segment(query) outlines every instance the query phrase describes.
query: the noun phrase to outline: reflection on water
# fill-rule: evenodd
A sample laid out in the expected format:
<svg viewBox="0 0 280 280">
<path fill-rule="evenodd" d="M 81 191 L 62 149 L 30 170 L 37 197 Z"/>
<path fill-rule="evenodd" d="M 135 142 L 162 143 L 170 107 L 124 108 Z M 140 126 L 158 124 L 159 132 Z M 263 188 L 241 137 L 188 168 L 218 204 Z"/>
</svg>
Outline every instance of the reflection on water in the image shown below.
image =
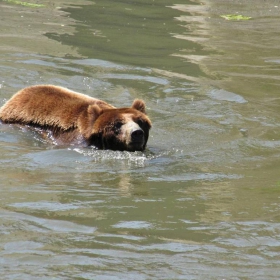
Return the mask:
<svg viewBox="0 0 280 280">
<path fill-rule="evenodd" d="M 276 3 L 258 1 L 236 2 L 212 1 L 179 3 L 172 1 L 151 1 L 121 2 L 107 1 L 79 1 L 65 7 L 64 3 L 50 2 L 46 8 L 33 10 L 8 3 L 0 3 L 0 16 L 9 10 L 9 17 L 5 17 L 1 28 L 18 26 L 18 12 L 30 16 L 21 18 L 22 29 L 7 29 L 3 36 L 1 60 L 0 101 L 1 105 L 19 89 L 32 84 L 57 84 L 104 100 L 116 106 L 129 106 L 134 98 L 140 97 L 145 99 L 153 124 L 147 150 L 143 152 L 100 151 L 90 147 L 56 147 L 43 140 L 34 131 L 2 124 L 0 130 L 1 169 L 0 176 L 1 195 L 0 202 L 0 270 L 5 279 L 180 279 L 279 279 L 279 225 L 279 160 L 280 150 L 278 72 L 279 57 L 276 49 L 278 37 L 269 29 L 278 19 Z M 24 45 L 20 33 L 25 34 L 30 19 L 38 20 L 34 35 L 35 45 Z M 251 16 L 252 20 L 245 22 L 227 22 L 219 15 L 235 13 Z M 52 27 L 58 22 L 64 25 L 65 31 Z"/>
<path fill-rule="evenodd" d="M 76 26 L 75 34 L 60 34 L 57 32 L 52 32 L 46 33 L 47 37 L 58 41 L 65 45 L 74 45 L 78 47 L 78 53 L 86 57 L 93 57 L 123 64 L 133 65 L 136 67 L 147 67 L 184 74 L 193 77 L 204 75 L 196 64 L 192 63 L 187 63 L 179 59 L 174 59 L 173 54 L 174 50 L 180 49 L 183 46 L 179 40 L 175 40 L 170 34 L 182 33 L 186 29 L 182 26 L 174 23 L 174 19 L 179 13 L 168 7 L 173 1 L 139 1 L 135 4 L 128 1 L 123 2 L 119 2 L 108 0 L 103 0 L 87 6 L 83 9 L 78 10 L 71 7 L 65 10 L 77 21 L 83 23 Z M 197 44 L 189 41 L 184 43 L 185 48 L 201 51 L 204 50 Z"/>
</svg>

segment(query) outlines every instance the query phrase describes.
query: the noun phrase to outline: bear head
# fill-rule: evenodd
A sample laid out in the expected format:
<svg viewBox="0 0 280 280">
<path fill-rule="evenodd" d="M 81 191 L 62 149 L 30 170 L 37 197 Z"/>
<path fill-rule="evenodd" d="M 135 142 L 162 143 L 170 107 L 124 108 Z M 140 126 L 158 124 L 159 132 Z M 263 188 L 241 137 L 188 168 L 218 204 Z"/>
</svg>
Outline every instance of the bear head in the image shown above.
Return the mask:
<svg viewBox="0 0 280 280">
<path fill-rule="evenodd" d="M 135 99 L 131 107 L 127 108 L 121 108 L 105 109 L 101 108 L 97 105 L 88 105 L 86 118 L 82 117 L 79 125 L 81 133 L 83 134 L 89 145 L 93 145 L 100 149 L 107 149 L 125 151 L 142 151 L 145 149 L 148 139 L 151 126 L 151 122 L 146 113 L 144 100 Z"/>
</svg>

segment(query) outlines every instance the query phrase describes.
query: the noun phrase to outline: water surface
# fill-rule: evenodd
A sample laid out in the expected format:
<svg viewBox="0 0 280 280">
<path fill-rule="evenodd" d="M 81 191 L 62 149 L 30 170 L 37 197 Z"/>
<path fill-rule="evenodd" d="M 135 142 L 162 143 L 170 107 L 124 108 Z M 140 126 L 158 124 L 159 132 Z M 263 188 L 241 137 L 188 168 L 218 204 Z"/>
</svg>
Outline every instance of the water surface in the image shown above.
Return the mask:
<svg viewBox="0 0 280 280">
<path fill-rule="evenodd" d="M 40 8 L 28 7 L 5 1 L 0 2 L 1 34 L 0 53 L 0 101 L 1 105 L 19 89 L 34 84 L 56 84 L 96 97 L 118 106 L 130 106 L 136 97 L 145 100 L 153 126 L 146 152 L 99 151 L 93 148 L 59 147 L 51 145 L 32 131 L 7 125 L 1 125 L 0 136 L 1 163 L 0 182 L 1 189 L 0 208 L 0 271 L 5 279 L 236 279 L 279 279 L 280 222 L 279 209 L 280 189 L 279 66 L 278 1 L 185 1 L 181 4 L 173 1 L 104 1 L 50 1 Z M 247 21 L 227 21 L 219 16 L 224 14 L 240 14 L 253 17 Z"/>
</svg>

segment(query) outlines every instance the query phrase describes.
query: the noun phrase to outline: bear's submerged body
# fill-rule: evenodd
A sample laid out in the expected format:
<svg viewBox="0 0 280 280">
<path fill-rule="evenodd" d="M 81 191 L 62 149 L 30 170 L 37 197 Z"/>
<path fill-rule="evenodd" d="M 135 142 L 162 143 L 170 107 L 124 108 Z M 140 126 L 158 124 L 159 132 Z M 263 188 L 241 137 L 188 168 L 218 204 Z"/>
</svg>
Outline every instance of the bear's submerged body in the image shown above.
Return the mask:
<svg viewBox="0 0 280 280">
<path fill-rule="evenodd" d="M 127 108 L 117 108 L 101 100 L 57 86 L 49 85 L 39 85 L 25 88 L 16 93 L 0 110 L 0 120 L 5 123 L 11 123 L 23 125 L 27 125 L 39 128 L 43 131 L 49 132 L 57 144 L 80 144 L 88 146 L 93 145 L 100 149 L 124 150 L 133 151 L 140 151 L 144 150 L 149 136 L 149 130 L 151 127 L 151 122 L 146 114 L 144 101 L 138 99 L 134 100 L 132 106 Z"/>
</svg>

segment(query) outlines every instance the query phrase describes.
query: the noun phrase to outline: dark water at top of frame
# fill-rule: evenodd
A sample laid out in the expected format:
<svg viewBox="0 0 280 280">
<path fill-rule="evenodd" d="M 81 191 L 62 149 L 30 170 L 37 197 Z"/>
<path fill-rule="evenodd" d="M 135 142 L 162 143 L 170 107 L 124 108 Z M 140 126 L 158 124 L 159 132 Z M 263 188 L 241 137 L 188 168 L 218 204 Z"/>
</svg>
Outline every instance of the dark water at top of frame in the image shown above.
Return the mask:
<svg viewBox="0 0 280 280">
<path fill-rule="evenodd" d="M 34 133 L 23 128 L 1 125 L 0 134 L 0 274 L 3 279 L 227 279 L 279 279 L 280 221 L 279 209 L 280 201 L 280 108 L 279 1 L 160 1 L 40 1 L 45 7 L 25 6 L 21 1 L 0 1 L 0 101 L 1 105 L 19 89 L 34 84 L 57 84 L 102 99 L 116 106 L 130 106 L 136 97 L 145 100 L 153 125 L 146 152 L 140 153 L 101 151 L 90 148 L 52 146 Z M 220 15 L 237 15 L 250 16 L 251 20 L 227 21 Z"/>
</svg>

